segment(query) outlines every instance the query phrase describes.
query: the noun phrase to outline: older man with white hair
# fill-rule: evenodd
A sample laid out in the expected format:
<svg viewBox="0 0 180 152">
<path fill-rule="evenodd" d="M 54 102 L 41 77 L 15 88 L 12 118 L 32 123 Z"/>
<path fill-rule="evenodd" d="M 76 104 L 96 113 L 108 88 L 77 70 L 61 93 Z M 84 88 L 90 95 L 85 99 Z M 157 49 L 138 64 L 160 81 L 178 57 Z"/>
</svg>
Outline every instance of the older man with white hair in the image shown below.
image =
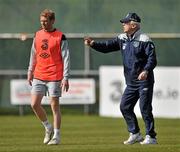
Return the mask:
<svg viewBox="0 0 180 152">
<path fill-rule="evenodd" d="M 91 47 L 97 51 L 104 53 L 107 53 L 120 50 L 123 58 L 124 74 L 126 82 L 126 87 L 122 97 L 120 105 L 120 109 L 125 120 L 126 121 L 128 130 L 130 134 L 128 139 L 123 144 L 130 145 L 140 141 L 140 144 L 157 144 L 156 133 L 154 129 L 154 120 L 152 112 L 152 101 L 154 82 L 154 77 L 153 70 L 157 64 L 156 56 L 154 43 L 152 41 L 148 36 L 140 31 L 140 26 L 141 20 L 139 16 L 135 13 L 128 13 L 125 18 L 121 19 L 120 21 L 122 24 L 124 33 L 121 34 L 115 38 L 111 40 L 96 42 L 89 37 L 85 38 L 85 44 Z M 134 112 L 134 107 L 139 99 L 139 104 L 143 120 L 144 120 L 146 131 L 146 135 L 144 140 L 142 137 L 136 116 Z"/>
</svg>

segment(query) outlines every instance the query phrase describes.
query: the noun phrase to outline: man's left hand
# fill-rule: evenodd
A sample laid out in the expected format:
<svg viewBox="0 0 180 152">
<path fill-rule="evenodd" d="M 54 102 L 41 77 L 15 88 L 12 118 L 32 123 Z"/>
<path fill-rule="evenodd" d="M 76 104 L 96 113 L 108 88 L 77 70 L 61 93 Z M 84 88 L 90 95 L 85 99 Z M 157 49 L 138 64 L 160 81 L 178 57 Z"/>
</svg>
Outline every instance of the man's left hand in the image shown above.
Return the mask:
<svg viewBox="0 0 180 152">
<path fill-rule="evenodd" d="M 66 93 L 69 89 L 69 84 L 68 80 L 63 79 L 61 83 L 61 87 L 63 92 L 65 91 Z"/>
<path fill-rule="evenodd" d="M 145 70 L 141 72 L 138 77 L 138 80 L 146 80 L 148 75 L 148 71 Z"/>
</svg>

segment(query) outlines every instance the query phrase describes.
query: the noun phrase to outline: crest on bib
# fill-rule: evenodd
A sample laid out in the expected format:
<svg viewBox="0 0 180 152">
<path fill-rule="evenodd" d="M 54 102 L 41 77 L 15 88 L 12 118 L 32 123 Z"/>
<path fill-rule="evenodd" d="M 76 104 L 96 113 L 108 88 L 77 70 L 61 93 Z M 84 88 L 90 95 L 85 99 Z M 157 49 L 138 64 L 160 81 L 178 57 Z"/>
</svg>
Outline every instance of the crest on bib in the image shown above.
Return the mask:
<svg viewBox="0 0 180 152">
<path fill-rule="evenodd" d="M 43 39 L 42 41 L 42 45 L 41 46 L 42 50 L 47 50 L 48 48 L 48 40 L 47 39 Z"/>
</svg>

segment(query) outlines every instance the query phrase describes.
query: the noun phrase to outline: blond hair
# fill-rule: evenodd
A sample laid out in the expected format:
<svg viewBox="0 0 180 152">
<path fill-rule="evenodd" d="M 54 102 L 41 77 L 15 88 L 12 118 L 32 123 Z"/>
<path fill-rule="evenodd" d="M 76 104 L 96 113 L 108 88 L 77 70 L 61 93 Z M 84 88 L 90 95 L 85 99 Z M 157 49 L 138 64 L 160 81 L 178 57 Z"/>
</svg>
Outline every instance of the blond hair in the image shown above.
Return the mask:
<svg viewBox="0 0 180 152">
<path fill-rule="evenodd" d="M 43 16 L 49 19 L 50 20 L 55 20 L 55 14 L 52 10 L 48 9 L 44 9 L 40 14 L 40 17 Z"/>
</svg>

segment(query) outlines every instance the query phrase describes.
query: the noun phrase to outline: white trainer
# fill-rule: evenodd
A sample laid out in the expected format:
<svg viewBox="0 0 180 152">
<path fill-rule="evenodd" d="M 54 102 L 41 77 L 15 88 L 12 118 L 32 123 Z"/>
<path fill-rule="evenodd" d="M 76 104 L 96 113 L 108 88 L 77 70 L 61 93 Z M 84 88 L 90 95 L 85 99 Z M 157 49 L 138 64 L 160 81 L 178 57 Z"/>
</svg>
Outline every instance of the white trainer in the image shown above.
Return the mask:
<svg viewBox="0 0 180 152">
<path fill-rule="evenodd" d="M 60 138 L 53 138 L 49 141 L 48 145 L 56 145 L 60 144 Z"/>
<path fill-rule="evenodd" d="M 155 138 L 153 138 L 148 135 L 146 135 L 145 139 L 141 142 L 139 143 L 143 145 L 153 144 L 157 144 L 157 139 Z"/>
<path fill-rule="evenodd" d="M 134 143 L 143 141 L 143 138 L 141 134 L 139 133 L 135 133 L 137 134 L 130 133 L 128 140 L 124 141 L 124 142 L 125 145 L 129 145 L 134 144 Z"/>
<path fill-rule="evenodd" d="M 50 141 L 53 133 L 53 128 L 51 126 L 50 129 L 45 131 L 45 135 L 43 143 L 46 144 Z"/>
</svg>

